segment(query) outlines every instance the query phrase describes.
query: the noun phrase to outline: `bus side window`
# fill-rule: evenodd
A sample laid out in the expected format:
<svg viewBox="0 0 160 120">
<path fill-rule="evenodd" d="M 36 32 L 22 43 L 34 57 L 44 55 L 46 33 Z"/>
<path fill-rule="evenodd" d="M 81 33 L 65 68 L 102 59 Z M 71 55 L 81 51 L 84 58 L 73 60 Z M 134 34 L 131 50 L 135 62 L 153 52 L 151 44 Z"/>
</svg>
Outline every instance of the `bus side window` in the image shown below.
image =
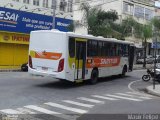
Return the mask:
<svg viewBox="0 0 160 120">
<path fill-rule="evenodd" d="M 102 55 L 103 57 L 106 56 L 106 45 L 105 47 L 106 43 L 107 42 L 102 42 Z"/>
<path fill-rule="evenodd" d="M 92 48 L 91 53 L 92 51 L 92 56 L 94 57 L 98 55 L 98 46 L 97 41 L 93 40 L 92 43 Z"/>
<path fill-rule="evenodd" d="M 91 51 L 92 53 L 91 49 L 92 51 L 92 42 L 93 41 L 89 40 L 87 42 L 87 56 L 90 57 L 92 56 Z"/>
<path fill-rule="evenodd" d="M 69 40 L 69 54 L 71 58 L 75 57 L 75 38 L 70 37 Z"/>
<path fill-rule="evenodd" d="M 111 51 L 110 56 L 116 56 L 115 52 L 116 54 L 116 51 L 115 44 L 113 43 L 109 43 L 111 44 L 111 48 L 110 53 Z"/>
<path fill-rule="evenodd" d="M 129 49 L 128 45 L 126 45 L 122 44 L 121 46 L 122 50 L 122 56 L 127 57 L 128 55 L 128 47 Z"/>
<path fill-rule="evenodd" d="M 87 45 L 87 56 L 92 57 L 97 56 L 98 50 L 98 46 L 97 41 L 93 40 L 88 40 Z"/>
<path fill-rule="evenodd" d="M 118 56 L 122 56 L 122 51 L 121 44 L 118 44 Z"/>
<path fill-rule="evenodd" d="M 111 56 L 111 51 L 110 53 L 111 49 L 111 44 L 108 42 L 103 43 L 106 45 L 104 45 L 105 47 L 105 56 Z"/>
<path fill-rule="evenodd" d="M 103 56 L 102 53 L 103 46 L 103 42 L 102 41 L 98 41 L 98 56 Z"/>
</svg>

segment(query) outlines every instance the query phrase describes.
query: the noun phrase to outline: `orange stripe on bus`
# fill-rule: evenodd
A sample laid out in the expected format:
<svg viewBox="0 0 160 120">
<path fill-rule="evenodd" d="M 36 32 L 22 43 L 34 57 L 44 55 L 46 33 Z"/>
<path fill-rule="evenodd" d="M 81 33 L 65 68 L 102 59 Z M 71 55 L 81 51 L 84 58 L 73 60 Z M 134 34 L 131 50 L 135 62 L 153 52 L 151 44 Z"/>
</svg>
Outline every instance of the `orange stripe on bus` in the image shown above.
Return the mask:
<svg viewBox="0 0 160 120">
<path fill-rule="evenodd" d="M 36 52 L 35 54 L 35 58 L 48 59 L 53 60 L 57 60 L 61 58 L 62 54 L 63 53 L 59 53 L 47 52 Z"/>
<path fill-rule="evenodd" d="M 87 68 L 100 67 L 111 67 L 118 66 L 120 63 L 120 57 L 110 57 L 106 58 L 88 58 L 87 61 L 86 66 Z"/>
</svg>

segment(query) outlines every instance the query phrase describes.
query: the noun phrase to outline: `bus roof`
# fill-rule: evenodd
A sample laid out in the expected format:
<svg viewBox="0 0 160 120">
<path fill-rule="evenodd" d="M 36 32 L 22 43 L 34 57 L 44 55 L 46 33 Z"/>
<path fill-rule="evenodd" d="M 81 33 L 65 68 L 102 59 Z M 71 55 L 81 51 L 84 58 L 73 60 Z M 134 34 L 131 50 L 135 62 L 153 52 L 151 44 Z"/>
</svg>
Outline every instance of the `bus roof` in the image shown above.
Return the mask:
<svg viewBox="0 0 160 120">
<path fill-rule="evenodd" d="M 42 33 L 47 32 L 52 32 L 62 34 L 67 34 L 67 36 L 74 37 L 84 38 L 85 40 L 85 38 L 88 39 L 93 39 L 97 40 L 102 41 L 114 42 L 124 44 L 129 44 L 134 45 L 134 43 L 132 42 L 120 40 L 118 40 L 115 38 L 105 38 L 101 36 L 96 36 L 90 35 L 80 34 L 72 32 L 64 32 L 54 29 L 52 30 L 43 30 L 31 31 L 34 32 L 38 32 Z"/>
</svg>

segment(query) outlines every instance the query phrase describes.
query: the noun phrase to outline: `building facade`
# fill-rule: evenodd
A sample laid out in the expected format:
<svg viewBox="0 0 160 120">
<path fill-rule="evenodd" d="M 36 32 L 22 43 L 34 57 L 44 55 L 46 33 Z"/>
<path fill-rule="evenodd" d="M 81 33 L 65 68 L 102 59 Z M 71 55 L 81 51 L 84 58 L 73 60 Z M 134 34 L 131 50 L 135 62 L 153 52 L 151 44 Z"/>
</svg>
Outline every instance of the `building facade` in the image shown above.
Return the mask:
<svg viewBox="0 0 160 120">
<path fill-rule="evenodd" d="M 0 3 L 0 59 L 0 69 L 15 68 L 19 68 L 23 63 L 27 63 L 28 59 L 28 54 L 29 40 L 30 32 L 34 30 L 48 29 L 52 29 L 52 20 L 53 8 L 56 8 L 55 12 L 56 18 L 55 24 L 56 28 L 62 31 L 67 31 L 67 27 L 72 21 L 72 0 L 56 0 L 56 4 L 52 4 L 55 2 L 52 0 L 1 0 Z"/>
<path fill-rule="evenodd" d="M 159 10 L 155 8 L 155 0 L 102 0 L 94 1 L 96 0 L 91 0 L 88 2 L 91 7 L 94 6 L 99 6 L 102 10 L 106 11 L 113 10 L 117 12 L 118 13 L 119 21 L 117 22 L 122 22 L 122 20 L 126 18 L 131 16 L 138 22 L 142 24 L 146 24 L 148 22 L 158 13 L 155 12 Z M 88 1 L 86 0 L 75 0 L 74 3 L 75 4 L 74 9 L 78 10 L 73 12 L 74 16 L 74 20 L 79 21 L 77 20 L 81 20 L 83 16 L 83 12 L 78 9 L 81 3 L 86 2 Z M 125 38 L 125 40 L 129 41 L 134 42 L 136 46 L 140 56 L 143 56 L 143 41 L 140 39 L 135 38 L 133 34 L 131 37 Z M 153 54 L 153 52 L 151 48 L 152 43 L 152 39 L 148 39 L 147 42 L 147 54 Z M 87 34 L 87 28 L 81 27 L 79 27 L 75 29 L 75 32 L 79 32 L 85 34 Z M 157 3 L 157 0 L 156 1 Z"/>
</svg>

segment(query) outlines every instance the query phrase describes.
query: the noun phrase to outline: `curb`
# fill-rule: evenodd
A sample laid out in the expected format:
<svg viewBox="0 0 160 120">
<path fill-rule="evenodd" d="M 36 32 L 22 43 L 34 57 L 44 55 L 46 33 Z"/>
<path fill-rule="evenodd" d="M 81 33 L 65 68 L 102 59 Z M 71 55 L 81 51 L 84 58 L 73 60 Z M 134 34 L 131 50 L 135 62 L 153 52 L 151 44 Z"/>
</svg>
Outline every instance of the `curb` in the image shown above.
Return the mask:
<svg viewBox="0 0 160 120">
<path fill-rule="evenodd" d="M 146 91 L 150 94 L 160 97 L 160 91 L 158 92 L 154 90 L 153 91 L 153 86 L 148 86 L 146 89 Z M 156 85 L 155 88 L 158 87 L 160 87 L 160 85 Z"/>
<path fill-rule="evenodd" d="M 14 70 L 10 69 L 1 69 L 0 72 L 21 72 L 21 70 L 19 69 L 12 69 Z"/>
<path fill-rule="evenodd" d="M 133 68 L 133 70 L 147 70 L 147 68 Z"/>
</svg>

